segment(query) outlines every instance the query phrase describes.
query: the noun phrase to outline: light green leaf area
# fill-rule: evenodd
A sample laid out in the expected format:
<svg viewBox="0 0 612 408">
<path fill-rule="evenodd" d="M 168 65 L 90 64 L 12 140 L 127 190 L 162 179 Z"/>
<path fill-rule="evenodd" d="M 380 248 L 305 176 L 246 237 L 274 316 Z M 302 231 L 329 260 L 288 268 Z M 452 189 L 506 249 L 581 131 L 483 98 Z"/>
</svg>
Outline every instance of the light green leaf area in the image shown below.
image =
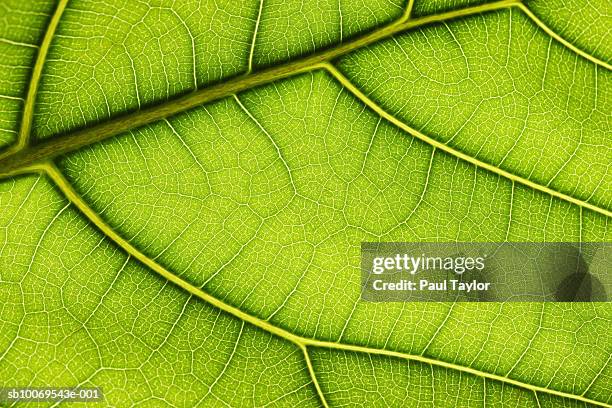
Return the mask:
<svg viewBox="0 0 612 408">
<path fill-rule="evenodd" d="M 513 2 L 397 2 L 372 0 L 310 3 L 294 2 L 137 2 L 72 0 L 46 12 L 26 13 L 28 5 L 0 5 L 0 17 L 12 25 L 0 45 L 31 52 L 18 57 L 3 50 L 9 73 L 20 77 L 3 91 L 15 105 L 4 144 L 17 142 L 0 157 L 0 384 L 8 386 L 101 386 L 108 406 L 228 406 L 559 407 L 612 406 L 612 309 L 609 303 L 368 303 L 360 300 L 360 244 L 366 241 L 609 241 L 612 191 L 609 169 L 612 158 L 612 87 L 605 27 L 582 34 L 578 28 L 590 9 L 575 17 Z M 41 49 L 16 46 L 11 42 L 29 42 Z"/>
<path fill-rule="evenodd" d="M 3 265 L 0 280 L 2 330 L 0 334 L 0 377 L 4 386 L 103 386 L 108 405 L 150 405 L 216 406 L 226 404 L 237 406 L 272 404 L 290 406 L 301 406 L 313 401 L 308 374 L 304 372 L 302 352 L 285 341 L 230 316 L 170 284 L 136 262 L 91 226 L 43 176 L 34 176 L 3 183 L 0 190 L 1 224 L 11 229 L 4 228 L 1 240 Z"/>
</svg>

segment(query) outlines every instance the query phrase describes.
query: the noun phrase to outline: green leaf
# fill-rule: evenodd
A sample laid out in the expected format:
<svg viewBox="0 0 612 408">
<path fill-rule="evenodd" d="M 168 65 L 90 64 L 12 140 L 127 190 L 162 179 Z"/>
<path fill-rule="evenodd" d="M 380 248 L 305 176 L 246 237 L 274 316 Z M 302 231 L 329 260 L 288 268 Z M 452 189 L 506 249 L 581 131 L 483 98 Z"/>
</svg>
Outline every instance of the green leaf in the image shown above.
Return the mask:
<svg viewBox="0 0 612 408">
<path fill-rule="evenodd" d="M 523 407 L 612 406 L 612 309 L 609 303 L 368 303 L 360 301 L 360 243 L 373 241 L 608 241 L 612 201 L 611 160 L 612 81 L 606 6 L 546 2 L 412 1 L 408 4 L 387 0 L 301 2 L 71 1 L 29 3 L 11 0 L 0 5 L 0 87 L 0 316 L 0 383 L 4 386 L 102 386 L 106 405 L 191 406 L 386 406 L 445 407 L 518 406 Z"/>
</svg>

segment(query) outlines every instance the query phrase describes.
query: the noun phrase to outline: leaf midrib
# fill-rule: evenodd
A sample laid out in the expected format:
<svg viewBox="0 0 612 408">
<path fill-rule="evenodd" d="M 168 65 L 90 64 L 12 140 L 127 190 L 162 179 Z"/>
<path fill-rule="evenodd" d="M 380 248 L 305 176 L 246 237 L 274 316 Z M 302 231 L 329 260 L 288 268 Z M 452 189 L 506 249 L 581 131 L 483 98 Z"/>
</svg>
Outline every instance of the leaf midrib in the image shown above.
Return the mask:
<svg viewBox="0 0 612 408">
<path fill-rule="evenodd" d="M 424 356 L 395 351 L 339 342 L 326 341 L 300 336 L 249 313 L 223 301 L 175 274 L 143 253 L 118 233 L 95 211 L 89 206 L 55 165 L 51 163 L 45 163 L 34 166 L 33 170 L 47 174 L 67 199 L 93 224 L 108 238 L 141 263 L 167 280 L 199 299 L 243 321 L 247 322 L 260 329 L 293 343 L 303 351 L 308 369 L 324 406 L 326 403 L 311 363 L 308 348 L 322 348 L 352 352 L 372 354 L 418 362 L 478 376 L 486 379 L 511 385 L 538 393 L 543 393 L 608 408 L 612 408 L 612 405 L 585 397 L 586 390 L 582 395 L 574 394 L 536 385 L 462 365 Z"/>
<path fill-rule="evenodd" d="M 419 18 L 406 20 L 405 17 L 350 41 L 322 51 L 313 53 L 304 57 L 265 69 L 235 77 L 207 87 L 131 113 L 114 117 L 101 123 L 69 133 L 51 136 L 17 151 L 13 149 L 0 154 L 0 178 L 9 176 L 23 168 L 81 148 L 133 129 L 219 99 L 262 85 L 314 69 L 322 62 L 328 61 L 398 33 L 428 24 L 505 8 L 518 5 L 520 0 L 501 0 L 494 2 Z M 44 65 L 45 55 L 40 54 L 36 64 Z M 31 121 L 32 117 L 24 114 L 23 121 Z M 28 94 L 28 99 L 35 99 L 35 95 Z M 61 15 L 60 9 L 54 17 Z"/>
<path fill-rule="evenodd" d="M 321 68 L 327 68 L 333 59 L 395 34 L 423 25 L 510 7 L 517 7 L 553 38 L 583 57 L 612 70 L 605 62 L 600 61 L 579 49 L 555 33 L 543 23 L 519 0 L 503 0 L 413 19 L 409 19 L 408 11 L 398 20 L 346 43 L 305 57 L 253 73 L 249 70 L 243 75 L 135 112 L 112 118 L 99 124 L 70 133 L 49 138 L 34 144 L 29 143 L 34 106 L 38 84 L 52 38 L 68 0 L 62 0 L 58 5 L 43 39 L 43 43 L 35 65 L 25 105 L 22 123 L 17 143 L 0 154 L 0 179 L 21 173 L 29 172 L 32 165 L 43 162 L 133 129 L 176 114 L 212 101 L 262 85 L 301 73 Z M 563 200 L 610 217 L 612 212 L 607 209 L 587 202 L 540 184 L 479 160 L 458 150 L 449 147 L 428 136 L 423 135 L 394 118 L 390 118 L 380 112 L 382 108 L 372 105 L 366 96 L 354 86 L 347 86 L 346 81 L 342 84 L 361 100 L 388 120 L 412 135 L 461 159 L 486 169 L 506 178 L 551 195 Z"/>
</svg>

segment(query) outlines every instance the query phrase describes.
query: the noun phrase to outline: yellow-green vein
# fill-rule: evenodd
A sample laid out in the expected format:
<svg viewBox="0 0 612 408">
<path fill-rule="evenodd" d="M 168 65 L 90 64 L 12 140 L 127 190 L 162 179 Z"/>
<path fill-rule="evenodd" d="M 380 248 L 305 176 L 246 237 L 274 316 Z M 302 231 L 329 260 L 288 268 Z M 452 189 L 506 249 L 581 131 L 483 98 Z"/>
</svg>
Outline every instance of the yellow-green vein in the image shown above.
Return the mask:
<svg viewBox="0 0 612 408">
<path fill-rule="evenodd" d="M 568 195 L 514 174 L 466 154 L 430 137 L 409 126 L 386 111 L 379 105 L 365 94 L 359 89 L 333 65 L 329 63 L 321 63 L 320 67 L 326 70 L 350 92 L 367 106 L 379 115 L 391 123 L 415 137 L 453 156 L 505 178 L 513 182 L 517 182 L 538 191 L 545 193 L 562 200 L 569 202 L 582 208 L 586 208 L 611 218 L 612 212 L 606 209 Z"/>
<path fill-rule="evenodd" d="M 163 103 L 128 114 L 116 117 L 108 121 L 64 135 L 48 138 L 35 145 L 12 150 L 0 156 L 0 179 L 17 168 L 45 161 L 135 128 L 239 92 L 313 69 L 319 63 L 332 60 L 360 48 L 403 31 L 432 23 L 509 7 L 517 4 L 518 0 L 501 0 L 485 4 L 405 21 L 401 19 L 355 39 L 332 48 L 311 54 L 301 59 L 274 66 L 267 69 L 236 77 L 215 85 L 182 96 Z"/>
<path fill-rule="evenodd" d="M 36 92 L 47 52 L 56 27 L 67 2 L 62 0 L 58 6 L 47 31 L 32 78 L 24 113 L 23 126 L 19 134 L 20 141 L 0 154 L 0 179 L 9 176 L 17 169 L 39 162 L 47 161 L 52 158 L 114 136 L 121 133 L 206 103 L 261 85 L 301 73 L 312 69 L 321 62 L 327 62 L 355 50 L 398 33 L 428 24 L 515 6 L 520 8 L 529 18 L 549 35 L 574 52 L 590 61 L 611 70 L 610 65 L 590 55 L 572 44 L 556 33 L 535 16 L 520 0 L 502 0 L 417 18 L 410 18 L 413 1 L 409 1 L 402 17 L 396 21 L 346 43 L 342 43 L 335 47 L 311 54 L 303 58 L 252 73 L 248 70 L 245 74 L 154 106 L 124 115 L 115 117 L 105 122 L 67 134 L 47 139 L 33 146 L 26 146 L 29 139 Z M 251 64 L 252 50 L 249 56 L 249 65 Z M 252 47 L 256 44 L 253 37 Z"/>
<path fill-rule="evenodd" d="M 299 344 L 300 349 L 302 350 L 308 371 L 310 376 L 312 380 L 320 400 L 324 408 L 330 408 L 323 393 L 314 370 L 308 350 L 305 344 Z"/>
<path fill-rule="evenodd" d="M 307 352 L 308 347 L 325 348 L 350 352 L 373 354 L 419 362 L 434 366 L 441 367 L 512 385 L 538 393 L 543 393 L 608 408 L 612 408 L 609 404 L 587 398 L 582 395 L 578 395 L 530 384 L 507 377 L 428 357 L 383 349 L 379 349 L 337 342 L 325 341 L 300 336 L 245 312 L 236 307 L 224 302 L 176 275 L 157 262 L 148 257 L 119 234 L 98 214 L 87 204 L 53 163 L 46 162 L 36 166 L 35 171 L 45 172 L 54 182 L 67 199 L 93 224 L 107 237 L 134 258 L 172 283 L 198 298 L 227 313 L 252 325 L 291 342 L 304 351 L 306 364 L 323 405 L 327 404 L 316 378 L 313 366 Z"/>
<path fill-rule="evenodd" d="M 558 34 L 549 27 L 532 12 L 526 5 L 522 3 L 518 3 L 517 6 L 520 9 L 537 25 L 551 37 L 562 44 L 570 50 L 588 60 L 609 70 L 612 70 L 612 65 L 609 64 L 589 54 L 583 50 L 579 48 Z"/>
<path fill-rule="evenodd" d="M 38 52 L 33 69 L 24 106 L 18 138 L 15 148 L 16 150 L 21 149 L 28 145 L 30 137 L 35 104 L 38 88 L 49 49 L 56 30 L 62 15 L 69 0 L 60 0 L 52 16 L 40 46 Z"/>
</svg>

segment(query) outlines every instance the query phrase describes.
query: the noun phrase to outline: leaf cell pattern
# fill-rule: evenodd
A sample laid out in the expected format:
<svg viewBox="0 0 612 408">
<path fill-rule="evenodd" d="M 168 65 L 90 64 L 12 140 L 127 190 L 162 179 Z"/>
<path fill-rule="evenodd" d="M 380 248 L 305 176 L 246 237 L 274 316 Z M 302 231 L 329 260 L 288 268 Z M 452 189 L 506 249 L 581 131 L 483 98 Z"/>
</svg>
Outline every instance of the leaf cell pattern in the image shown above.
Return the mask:
<svg viewBox="0 0 612 408">
<path fill-rule="evenodd" d="M 108 406 L 283 406 L 548 407 L 609 406 L 612 402 L 612 310 L 607 303 L 374 304 L 359 301 L 359 250 L 361 241 L 608 241 L 612 185 L 608 169 L 612 161 L 609 5 L 595 1 L 408 1 L 379 0 L 306 2 L 296 1 L 164 1 L 146 2 L 69 0 L 30 3 L 10 0 L 0 5 L 0 208 L 0 380 L 6 386 L 101 386 Z"/>
</svg>

